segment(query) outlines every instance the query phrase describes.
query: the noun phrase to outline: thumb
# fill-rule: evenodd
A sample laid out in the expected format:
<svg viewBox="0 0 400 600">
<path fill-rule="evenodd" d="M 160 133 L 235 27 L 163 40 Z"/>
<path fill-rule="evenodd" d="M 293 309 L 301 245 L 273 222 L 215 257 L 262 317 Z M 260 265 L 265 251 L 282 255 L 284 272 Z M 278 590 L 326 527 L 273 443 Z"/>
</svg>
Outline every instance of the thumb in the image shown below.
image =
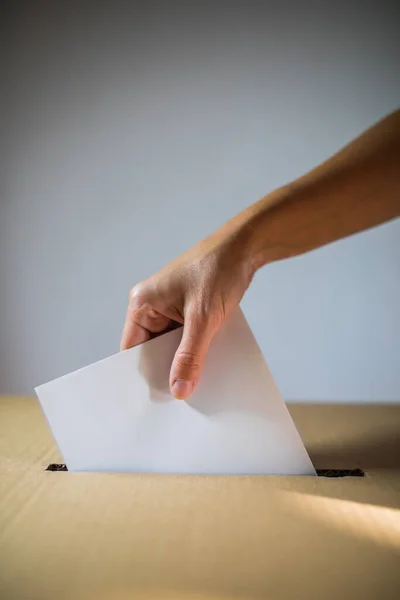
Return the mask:
<svg viewBox="0 0 400 600">
<path fill-rule="evenodd" d="M 199 316 L 194 312 L 185 317 L 182 339 L 179 347 L 175 354 L 170 374 L 170 383 L 171 393 L 178 399 L 185 399 L 190 396 L 199 380 L 208 348 L 215 331 L 210 325 L 209 320 Z"/>
</svg>

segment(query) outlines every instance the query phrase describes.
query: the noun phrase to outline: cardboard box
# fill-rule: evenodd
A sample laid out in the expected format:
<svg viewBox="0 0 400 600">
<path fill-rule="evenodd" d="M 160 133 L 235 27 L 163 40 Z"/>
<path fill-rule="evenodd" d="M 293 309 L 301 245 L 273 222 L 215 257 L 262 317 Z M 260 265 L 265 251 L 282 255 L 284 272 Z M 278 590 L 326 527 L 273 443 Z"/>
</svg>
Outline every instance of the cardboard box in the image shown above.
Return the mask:
<svg viewBox="0 0 400 600">
<path fill-rule="evenodd" d="M 400 598 L 400 406 L 293 405 L 290 410 L 316 468 L 349 469 L 358 467 L 365 470 L 365 477 L 328 478 L 299 477 L 176 476 L 132 474 L 78 474 L 44 471 L 47 466 L 60 460 L 48 427 L 36 400 L 31 398 L 2 398 L 0 402 L 0 599 L 5 600 L 124 600 L 139 599 L 176 600 L 333 599 Z"/>
</svg>

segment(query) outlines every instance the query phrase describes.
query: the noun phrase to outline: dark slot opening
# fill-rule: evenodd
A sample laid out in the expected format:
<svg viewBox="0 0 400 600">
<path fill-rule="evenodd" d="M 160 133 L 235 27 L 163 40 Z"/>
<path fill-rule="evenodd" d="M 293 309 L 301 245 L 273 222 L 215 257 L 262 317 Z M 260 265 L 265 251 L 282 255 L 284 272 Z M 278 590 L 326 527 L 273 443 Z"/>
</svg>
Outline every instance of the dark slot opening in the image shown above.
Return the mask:
<svg viewBox="0 0 400 600">
<path fill-rule="evenodd" d="M 348 477 L 365 477 L 365 472 L 357 467 L 356 469 L 317 469 L 316 472 L 319 477 L 339 478 Z"/>
<path fill-rule="evenodd" d="M 316 472 L 319 477 L 339 478 L 348 477 L 364 477 L 365 475 L 364 471 L 358 468 L 356 469 L 317 469 Z M 67 465 L 63 464 L 52 463 L 44 470 L 49 471 L 68 471 Z"/>
</svg>

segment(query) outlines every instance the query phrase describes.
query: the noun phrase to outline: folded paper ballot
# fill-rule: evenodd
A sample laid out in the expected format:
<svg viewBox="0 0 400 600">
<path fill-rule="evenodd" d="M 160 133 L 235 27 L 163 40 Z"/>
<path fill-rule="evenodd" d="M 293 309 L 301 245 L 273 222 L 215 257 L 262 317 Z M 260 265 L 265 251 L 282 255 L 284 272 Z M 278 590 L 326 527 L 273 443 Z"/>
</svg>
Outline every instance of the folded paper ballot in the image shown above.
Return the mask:
<svg viewBox="0 0 400 600">
<path fill-rule="evenodd" d="M 189 401 L 176 400 L 171 396 L 168 383 L 170 366 L 182 335 L 181 328 L 43 385 L 35 390 L 69 471 L 111 471 L 210 474 L 252 474 L 315 475 L 314 468 L 242 311 L 238 308 L 214 338 L 209 349 L 201 379 Z"/>
</svg>

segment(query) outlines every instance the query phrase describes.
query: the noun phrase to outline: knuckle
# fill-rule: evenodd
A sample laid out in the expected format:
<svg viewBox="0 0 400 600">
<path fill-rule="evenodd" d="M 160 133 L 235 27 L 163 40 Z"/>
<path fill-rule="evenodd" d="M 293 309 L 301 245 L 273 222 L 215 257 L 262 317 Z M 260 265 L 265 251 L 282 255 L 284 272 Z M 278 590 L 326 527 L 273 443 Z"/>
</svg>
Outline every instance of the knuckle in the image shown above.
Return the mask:
<svg viewBox="0 0 400 600">
<path fill-rule="evenodd" d="M 187 351 L 179 351 L 175 358 L 175 362 L 177 366 L 182 367 L 191 368 L 195 369 L 200 368 L 200 359 L 198 355 L 194 353 Z"/>
<path fill-rule="evenodd" d="M 136 308 L 142 305 L 146 302 L 146 298 L 145 289 L 142 283 L 136 285 L 130 290 L 129 295 L 129 304 L 132 308 Z"/>
<path fill-rule="evenodd" d="M 156 309 L 147 285 L 141 283 L 136 285 L 130 290 L 129 297 L 128 311 L 134 321 L 145 326 L 149 319 L 153 321 L 160 318 L 160 314 Z"/>
</svg>

